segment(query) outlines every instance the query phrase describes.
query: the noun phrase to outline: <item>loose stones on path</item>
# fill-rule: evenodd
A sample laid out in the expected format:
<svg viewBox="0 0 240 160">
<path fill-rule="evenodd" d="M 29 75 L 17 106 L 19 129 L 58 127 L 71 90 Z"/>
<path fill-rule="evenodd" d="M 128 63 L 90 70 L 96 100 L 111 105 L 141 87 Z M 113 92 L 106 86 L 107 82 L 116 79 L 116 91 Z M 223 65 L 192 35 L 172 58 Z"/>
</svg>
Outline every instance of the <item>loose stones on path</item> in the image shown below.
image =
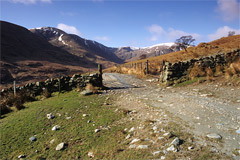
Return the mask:
<svg viewBox="0 0 240 160">
<path fill-rule="evenodd" d="M 213 133 L 211 133 L 207 135 L 208 138 L 213 139 L 221 139 L 222 138 L 219 134 Z"/>
</svg>

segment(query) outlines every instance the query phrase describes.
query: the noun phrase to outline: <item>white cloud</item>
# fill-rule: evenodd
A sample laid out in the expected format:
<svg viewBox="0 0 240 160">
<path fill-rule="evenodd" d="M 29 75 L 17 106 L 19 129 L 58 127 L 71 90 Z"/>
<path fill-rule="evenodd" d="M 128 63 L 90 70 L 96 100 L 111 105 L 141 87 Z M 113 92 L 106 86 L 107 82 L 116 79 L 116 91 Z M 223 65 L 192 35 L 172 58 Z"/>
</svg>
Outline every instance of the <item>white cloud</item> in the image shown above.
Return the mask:
<svg viewBox="0 0 240 160">
<path fill-rule="evenodd" d="M 105 36 L 99 36 L 95 37 L 96 40 L 109 41 L 109 38 Z"/>
<path fill-rule="evenodd" d="M 155 24 L 148 27 L 148 31 L 152 34 L 152 37 L 148 39 L 151 41 L 156 41 L 160 39 L 164 41 L 172 41 L 172 42 L 176 40 L 176 39 L 181 37 L 182 36 L 191 35 L 197 40 L 201 39 L 201 35 L 200 35 L 196 33 L 188 33 L 180 30 L 176 30 L 172 28 L 170 28 L 166 31 L 160 26 Z"/>
<path fill-rule="evenodd" d="M 217 11 L 220 12 L 224 21 L 232 21 L 236 19 L 240 19 L 240 2 L 239 2 L 236 0 L 218 0 L 218 4 Z"/>
<path fill-rule="evenodd" d="M 50 0 L 10 0 L 10 2 L 17 3 L 22 3 L 26 5 L 31 4 L 36 4 L 38 2 L 49 3 L 53 2 Z"/>
<path fill-rule="evenodd" d="M 240 34 L 240 29 L 233 29 L 227 26 L 222 27 L 218 28 L 216 32 L 212 34 L 208 35 L 209 40 L 212 41 L 220 38 L 226 36 L 224 37 L 228 36 L 229 31 L 235 31 L 236 34 Z"/>
<path fill-rule="evenodd" d="M 71 34 L 75 34 L 81 36 L 82 35 L 81 32 L 78 31 L 76 27 L 67 25 L 62 23 L 60 24 L 59 25 L 58 23 L 57 28 L 62 30 L 66 32 Z"/>
<path fill-rule="evenodd" d="M 152 25 L 149 27 L 148 26 L 148 30 L 152 35 L 152 37 L 148 40 L 152 41 L 156 41 L 162 36 L 165 34 L 166 34 L 166 33 L 162 27 L 158 25 L 154 24 Z"/>
</svg>

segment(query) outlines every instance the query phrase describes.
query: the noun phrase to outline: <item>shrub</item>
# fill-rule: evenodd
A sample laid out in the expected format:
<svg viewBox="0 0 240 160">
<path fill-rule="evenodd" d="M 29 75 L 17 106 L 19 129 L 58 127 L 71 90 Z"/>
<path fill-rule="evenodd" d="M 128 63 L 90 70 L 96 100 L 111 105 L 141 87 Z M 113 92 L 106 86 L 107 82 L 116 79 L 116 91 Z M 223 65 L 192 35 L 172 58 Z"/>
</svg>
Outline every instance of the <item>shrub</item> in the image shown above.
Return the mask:
<svg viewBox="0 0 240 160">
<path fill-rule="evenodd" d="M 52 94 L 48 89 L 44 89 L 42 93 L 42 96 L 45 98 L 49 98 L 53 95 Z"/>
<path fill-rule="evenodd" d="M 208 81 L 212 81 L 213 79 L 214 74 L 211 68 L 206 68 L 205 70 L 207 77 L 206 77 Z"/>
<path fill-rule="evenodd" d="M 20 110 L 25 108 L 25 106 L 23 106 L 23 101 L 20 99 L 18 99 L 14 102 L 13 106 L 14 105 L 17 110 Z"/>
<path fill-rule="evenodd" d="M 189 69 L 188 76 L 190 78 L 193 80 L 194 78 L 204 76 L 205 75 L 205 71 L 204 73 L 202 66 L 199 66 L 195 65 L 195 66 Z"/>
<path fill-rule="evenodd" d="M 12 111 L 9 106 L 3 103 L 0 103 L 0 118 L 2 114 L 3 115 Z"/>
</svg>

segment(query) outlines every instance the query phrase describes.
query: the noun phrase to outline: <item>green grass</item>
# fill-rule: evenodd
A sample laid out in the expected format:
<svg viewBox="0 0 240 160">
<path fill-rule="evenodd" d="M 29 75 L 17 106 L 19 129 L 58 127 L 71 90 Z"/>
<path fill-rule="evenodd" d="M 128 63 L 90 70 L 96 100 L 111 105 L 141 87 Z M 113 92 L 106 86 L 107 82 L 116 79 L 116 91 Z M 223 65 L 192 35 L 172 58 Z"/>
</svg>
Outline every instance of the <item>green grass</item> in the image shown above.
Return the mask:
<svg viewBox="0 0 240 160">
<path fill-rule="evenodd" d="M 128 145 L 124 142 L 125 134 L 123 131 L 125 127 L 129 127 L 130 124 L 122 125 L 118 125 L 118 123 L 124 116 L 123 114 L 114 112 L 116 108 L 110 105 L 103 105 L 106 100 L 106 96 L 101 95 L 83 96 L 79 96 L 79 93 L 73 91 L 49 98 L 42 101 L 37 101 L 25 104 L 26 109 L 4 115 L 7 116 L 0 120 L 1 138 L 1 150 L 0 155 L 1 159 L 17 159 L 18 155 L 25 154 L 27 159 L 81 159 L 88 159 L 87 152 L 92 151 L 96 157 L 93 158 L 108 159 L 139 159 L 143 158 L 147 155 L 144 152 L 134 151 L 127 149 Z M 63 141 L 69 145 L 62 151 L 56 151 L 56 146 Z M 97 133 L 93 131 L 99 127 L 109 126 L 110 130 L 102 130 Z M 46 114 L 51 113 L 56 116 L 54 119 L 47 119 Z M 61 126 L 60 130 L 56 131 L 51 130 L 54 125 L 59 125 Z M 32 142 L 28 139 L 36 134 L 37 140 L 38 141 Z M 56 139 L 53 144 L 48 143 L 53 139 Z M 65 116 L 71 116 L 71 119 L 67 120 Z M 84 114 L 90 115 L 86 117 L 81 116 Z M 91 123 L 87 123 L 88 119 L 92 121 Z M 57 116 L 58 112 L 62 116 Z"/>
<path fill-rule="evenodd" d="M 201 78 L 195 78 L 191 80 L 184 81 L 184 82 L 173 85 L 176 87 L 184 87 L 184 86 L 192 84 L 197 82 L 200 81 L 204 80 L 204 77 L 199 77 Z"/>
</svg>

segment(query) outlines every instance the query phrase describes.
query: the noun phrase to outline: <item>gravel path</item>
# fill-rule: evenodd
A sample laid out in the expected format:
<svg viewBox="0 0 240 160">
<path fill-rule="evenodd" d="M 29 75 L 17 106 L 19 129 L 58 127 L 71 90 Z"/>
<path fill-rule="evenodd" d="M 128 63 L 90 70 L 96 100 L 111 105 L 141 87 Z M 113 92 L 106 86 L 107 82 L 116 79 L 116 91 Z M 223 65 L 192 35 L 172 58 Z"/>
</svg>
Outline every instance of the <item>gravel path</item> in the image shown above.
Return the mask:
<svg viewBox="0 0 240 160">
<path fill-rule="evenodd" d="M 240 145 L 240 88 L 238 87 L 222 86 L 216 83 L 206 84 L 192 85 L 185 87 L 162 87 L 158 86 L 155 79 L 140 79 L 135 76 L 112 73 L 106 73 L 103 75 L 104 85 L 114 90 L 114 92 L 119 93 L 124 97 L 125 95 L 126 104 L 128 99 L 134 99 L 149 106 L 162 109 L 171 113 L 172 115 L 181 119 L 189 125 L 188 130 L 199 138 L 199 144 L 206 145 L 205 143 L 209 143 L 228 155 L 232 156 L 236 159 L 240 159 L 240 156 L 234 156 L 232 152 L 236 149 L 239 153 Z M 215 133 L 223 137 L 220 144 L 206 139 L 206 135 L 211 133 Z"/>
</svg>

